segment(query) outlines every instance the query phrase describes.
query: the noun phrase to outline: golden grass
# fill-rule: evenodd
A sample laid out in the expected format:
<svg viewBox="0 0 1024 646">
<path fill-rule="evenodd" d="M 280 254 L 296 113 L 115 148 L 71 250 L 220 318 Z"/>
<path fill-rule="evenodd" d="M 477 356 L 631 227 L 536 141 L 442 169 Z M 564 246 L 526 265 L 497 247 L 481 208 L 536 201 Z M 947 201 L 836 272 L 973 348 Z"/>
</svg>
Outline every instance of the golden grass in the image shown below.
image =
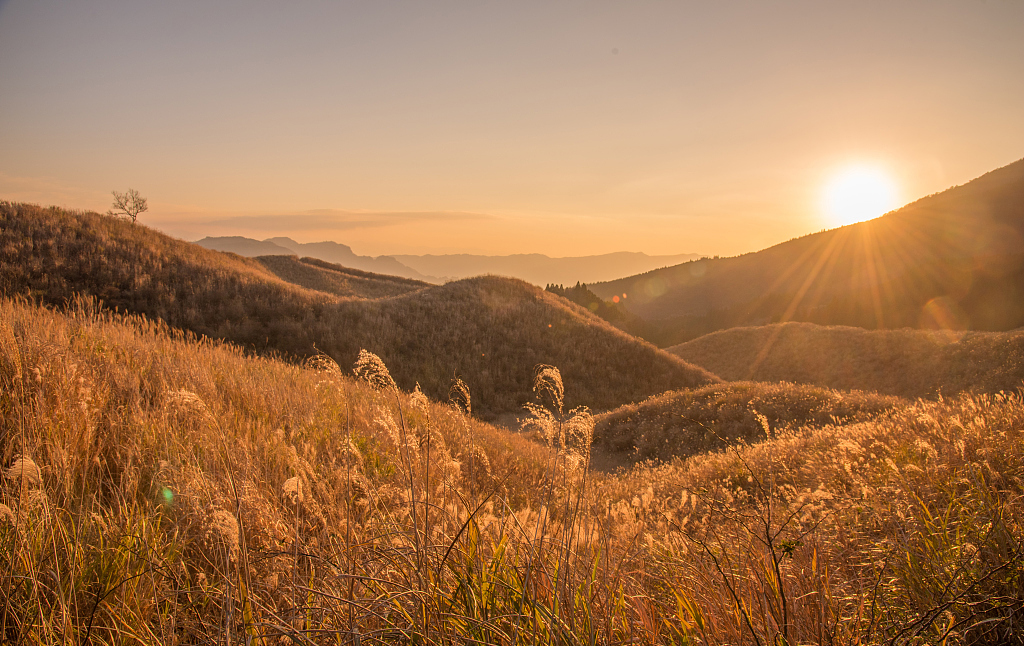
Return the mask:
<svg viewBox="0 0 1024 646">
<path fill-rule="evenodd" d="M 429 644 L 814 643 L 1021 643 L 1024 458 L 1024 401 L 1015 393 L 902 404 L 871 419 L 797 428 L 768 427 L 769 439 L 607 476 L 587 472 L 589 414 L 564 410 L 565 376 L 549 365 L 538 368 L 531 422 L 546 428 L 547 448 L 489 426 L 460 412 L 477 404 L 461 385 L 451 406 L 397 390 L 390 378 L 395 367 L 366 352 L 359 358 L 360 381 L 323 355 L 305 367 L 244 355 L 233 347 L 195 339 L 138 317 L 116 317 L 81 299 L 63 314 L 18 302 L 0 302 L 0 408 L 2 416 L 0 511 L 0 629 L 8 640 L 29 643 L 239 643 L 362 644 L 392 642 Z M 790 405 L 799 389 L 746 386 L 759 392 L 752 409 Z"/>
<path fill-rule="evenodd" d="M 605 495 L 614 500 L 647 488 L 631 505 L 619 505 L 628 518 L 646 521 L 642 531 L 660 537 L 658 578 L 678 599 L 677 613 L 683 631 L 712 643 L 737 643 L 745 640 L 772 643 L 773 635 L 784 634 L 789 643 L 1019 643 L 1024 594 L 1019 587 L 1022 551 L 1021 505 L 1024 403 L 1019 395 L 997 394 L 937 402 L 920 401 L 869 422 L 782 433 L 771 441 L 640 470 L 611 483 Z"/>
<path fill-rule="evenodd" d="M 752 443 L 763 441 L 772 433 L 874 419 L 884 412 L 908 403 L 896 398 L 858 391 L 841 392 L 819 387 L 779 383 L 732 382 L 695 389 L 669 392 L 650 398 L 639 404 L 626 405 L 596 416 L 595 442 L 610 462 L 654 460 L 661 461 L 676 457 L 683 458 L 722 449 L 741 442 Z"/>
<path fill-rule="evenodd" d="M 309 369 L 266 359 L 247 358 L 234 348 L 181 338 L 162 326 L 137 318 L 118 320 L 86 304 L 66 316 L 4 302 L 0 323 L 15 341 L 4 346 L 4 496 L 17 521 L 0 532 L 8 553 L 4 586 L 8 627 L 43 643 L 56 638 L 169 642 L 254 629 L 257 616 L 284 633 L 305 625 L 306 587 L 333 594 L 349 590 L 345 561 L 358 551 L 371 571 L 353 594 L 371 596 L 372 578 L 385 579 L 405 558 L 406 540 L 415 533 L 405 475 L 421 476 L 424 450 L 432 452 L 430 527 L 419 527 L 421 541 L 459 526 L 470 507 L 493 523 L 503 504 L 520 508 L 543 477 L 545 451 L 524 439 L 501 433 L 440 404 L 410 405 L 406 394 L 382 393 L 343 375 L 330 361 Z M 42 466 L 42 483 L 24 467 L 28 456 Z M 463 497 L 470 488 L 491 494 L 487 501 Z M 396 436 L 399 411 L 404 413 L 403 437 Z M 371 606 L 355 613 L 364 626 Z M 517 478 L 495 481 L 494 470 Z M 325 608 L 315 614 L 323 627 Z"/>
<path fill-rule="evenodd" d="M 418 382 L 426 395 L 442 400 L 456 375 L 473 384 L 476 414 L 491 417 L 519 410 L 529 398 L 533 366 L 541 362 L 559 366 L 566 378 L 569 405 L 585 405 L 600 411 L 671 389 L 715 382 L 717 377 L 616 329 L 590 313 L 522 281 L 493 277 L 468 279 L 387 298 L 342 297 L 284 282 L 256 260 L 208 250 L 115 218 L 0 202 L 0 293 L 9 296 L 27 295 L 58 307 L 82 293 L 100 298 L 105 306 L 164 320 L 171 326 L 216 339 L 225 339 L 257 354 L 278 354 L 301 360 L 323 351 L 341 365 L 351 365 L 364 347 L 384 359 L 401 388 L 411 391 Z"/>
<path fill-rule="evenodd" d="M 667 349 L 686 360 L 702 366 L 728 380 L 788 381 L 844 390 L 864 390 L 906 397 L 933 397 L 939 393 L 1014 391 L 1024 383 L 1024 332 L 965 332 L 910 330 L 870 330 L 839 326 L 829 327 L 792 322 L 758 327 L 736 328 L 713 333 Z"/>
<path fill-rule="evenodd" d="M 650 324 L 628 310 L 620 303 L 603 300 L 595 294 L 584 284 L 577 282 L 575 286 L 565 287 L 559 284 L 548 284 L 545 289 L 583 307 L 616 327 L 636 336 L 651 340 L 655 329 Z"/>
</svg>

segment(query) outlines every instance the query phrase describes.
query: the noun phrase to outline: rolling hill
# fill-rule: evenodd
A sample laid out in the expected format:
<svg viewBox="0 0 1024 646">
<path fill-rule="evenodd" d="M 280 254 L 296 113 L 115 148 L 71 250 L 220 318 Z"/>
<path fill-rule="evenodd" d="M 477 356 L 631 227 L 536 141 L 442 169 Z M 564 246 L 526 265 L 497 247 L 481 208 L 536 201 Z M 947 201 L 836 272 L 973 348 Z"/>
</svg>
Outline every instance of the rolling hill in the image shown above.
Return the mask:
<svg viewBox="0 0 1024 646">
<path fill-rule="evenodd" d="M 607 465 L 614 466 L 647 460 L 662 461 L 719 451 L 735 444 L 761 442 L 778 433 L 809 427 L 817 428 L 830 424 L 845 424 L 869 420 L 908 403 L 898 398 L 857 391 L 843 392 L 815 386 L 775 383 L 733 382 L 689 390 L 667 392 L 639 403 L 626 405 L 597 416 L 594 434 L 594 455 Z"/>
<path fill-rule="evenodd" d="M 607 409 L 671 389 L 707 384 L 718 380 L 709 373 L 618 330 L 580 307 L 519 280 L 489 277 L 459 281 L 385 298 L 368 299 L 316 291 L 284 281 L 256 260 L 220 253 L 108 216 L 0 202 L 0 294 L 25 297 L 60 306 L 81 294 L 99 298 L 107 307 L 158 318 L 172 326 L 216 339 L 228 340 L 254 352 L 306 357 L 320 349 L 343 366 L 351 366 L 362 348 L 382 356 L 402 389 L 412 390 L 418 382 L 429 397 L 445 400 L 453 377 L 459 376 L 472 387 L 474 411 L 486 417 L 518 410 L 530 396 L 534 365 L 556 364 L 567 378 L 566 403 Z"/>
<path fill-rule="evenodd" d="M 1018 625 L 1024 605 L 1021 519 L 1024 515 L 1024 403 L 1017 394 L 900 403 L 885 412 L 885 399 L 804 387 L 734 384 L 666 395 L 604 416 L 660 432 L 684 449 L 713 448 L 683 414 L 738 440 L 763 431 L 753 409 L 774 420 L 768 440 L 603 474 L 583 471 L 588 455 L 552 450 L 416 395 L 375 388 L 328 363 L 301 366 L 271 358 L 248 356 L 236 346 L 189 337 L 145 317 L 115 314 L 81 298 L 61 310 L 0 298 L 0 473 L 0 635 L 9 643 L 197 644 L 202 643 L 375 643 L 464 644 L 778 643 L 783 626 L 794 643 L 894 643 L 916 630 L 912 643 L 1023 644 Z M 586 437 L 593 421 L 583 417 L 568 432 Z"/>
<path fill-rule="evenodd" d="M 295 256 L 275 255 L 255 257 L 258 262 L 275 275 L 288 282 L 317 291 L 330 293 L 340 296 L 352 296 L 364 298 L 380 298 L 400 295 L 428 287 L 429 283 L 413 279 L 361 271 L 313 258 L 299 258 Z"/>
<path fill-rule="evenodd" d="M 788 381 L 846 390 L 867 390 L 906 397 L 932 397 L 941 392 L 946 395 L 967 391 L 979 393 L 1012 392 L 1024 386 L 1024 331 L 998 332 L 958 332 L 903 329 L 899 330 L 871 330 L 840 326 L 827 327 L 806 323 L 791 322 L 766 326 L 733 328 L 716 332 L 667 349 L 671 352 L 728 380 Z"/>
<path fill-rule="evenodd" d="M 626 307 L 659 327 L 650 338 L 664 347 L 724 328 L 792 321 L 881 329 L 912 328 L 1006 330 L 1024 325 L 1024 163 L 1023 159 L 964 184 L 917 201 L 877 219 L 798 238 L 758 252 L 731 258 L 702 259 L 613 281 L 588 285 L 602 299 L 627 292 Z"/>
</svg>

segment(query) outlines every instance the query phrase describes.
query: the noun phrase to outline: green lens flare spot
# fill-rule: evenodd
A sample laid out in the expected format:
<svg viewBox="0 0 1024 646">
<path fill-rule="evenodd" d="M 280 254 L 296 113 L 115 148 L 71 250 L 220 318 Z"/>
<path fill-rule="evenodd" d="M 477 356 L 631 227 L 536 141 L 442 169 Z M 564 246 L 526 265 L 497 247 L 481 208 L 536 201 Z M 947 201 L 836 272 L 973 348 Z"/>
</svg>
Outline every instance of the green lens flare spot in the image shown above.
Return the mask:
<svg viewBox="0 0 1024 646">
<path fill-rule="evenodd" d="M 166 507 L 170 507 L 173 503 L 174 495 L 172 491 L 167 487 L 163 487 L 160 494 L 163 503 Z"/>
</svg>

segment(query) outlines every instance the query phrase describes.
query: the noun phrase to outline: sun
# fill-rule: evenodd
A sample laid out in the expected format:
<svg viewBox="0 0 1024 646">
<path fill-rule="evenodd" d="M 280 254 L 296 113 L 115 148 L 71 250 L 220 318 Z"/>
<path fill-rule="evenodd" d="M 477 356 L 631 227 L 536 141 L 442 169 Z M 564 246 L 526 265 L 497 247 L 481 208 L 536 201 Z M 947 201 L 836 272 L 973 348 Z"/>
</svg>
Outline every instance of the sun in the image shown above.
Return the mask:
<svg viewBox="0 0 1024 646">
<path fill-rule="evenodd" d="M 875 218 L 899 206 L 898 190 L 894 181 L 880 168 L 868 166 L 853 166 L 844 169 L 834 175 L 826 185 L 823 192 L 823 209 L 826 219 L 834 226 L 843 226 Z"/>
</svg>

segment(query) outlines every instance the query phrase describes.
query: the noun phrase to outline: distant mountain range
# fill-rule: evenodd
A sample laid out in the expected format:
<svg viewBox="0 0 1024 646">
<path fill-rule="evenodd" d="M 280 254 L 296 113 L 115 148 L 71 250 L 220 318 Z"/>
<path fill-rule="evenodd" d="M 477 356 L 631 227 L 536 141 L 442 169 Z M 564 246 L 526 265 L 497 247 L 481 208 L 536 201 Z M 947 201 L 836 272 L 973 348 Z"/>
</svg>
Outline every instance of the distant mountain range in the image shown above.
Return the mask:
<svg viewBox="0 0 1024 646">
<path fill-rule="evenodd" d="M 424 275 L 389 256 L 374 257 L 356 255 L 348 245 L 331 242 L 299 243 L 287 237 L 276 237 L 261 241 L 239 236 L 208 237 L 196 242 L 199 246 L 218 251 L 225 251 L 248 257 L 291 255 L 314 258 L 353 269 L 437 283 L 441 281 L 429 276 Z"/>
<path fill-rule="evenodd" d="M 540 254 L 518 254 L 503 256 L 472 255 L 468 254 L 434 255 L 394 255 L 394 259 L 423 274 L 446 279 L 458 279 L 484 274 L 490 274 L 515 277 L 540 286 L 551 284 L 573 285 L 577 282 L 588 284 L 594 282 L 605 281 L 662 267 L 666 267 L 699 258 L 699 254 L 684 254 L 653 256 L 638 252 L 617 252 L 607 254 L 587 256 L 554 258 Z"/>
<path fill-rule="evenodd" d="M 346 245 L 333 242 L 299 243 L 287 237 L 271 238 L 263 241 L 237 236 L 205 238 L 196 242 L 205 248 L 236 253 L 248 257 L 280 255 L 294 255 L 319 259 L 353 269 L 408 278 L 436 283 L 489 274 L 518 278 L 537 285 L 587 283 L 609 280 L 697 259 L 699 254 L 685 254 L 653 256 L 637 252 L 620 252 L 591 256 L 554 258 L 540 254 L 519 254 L 503 256 L 472 255 L 468 254 L 428 255 L 359 256 Z"/>
<path fill-rule="evenodd" d="M 588 287 L 604 300 L 625 293 L 622 304 L 659 331 L 646 337 L 664 348 L 720 329 L 794 321 L 875 329 L 914 328 L 968 329 L 1000 331 L 1024 326 L 1024 164 L 1024 159 L 986 174 L 966 184 L 930 196 L 873 220 L 801 237 L 758 252 L 730 258 L 701 259 Z"/>
</svg>

